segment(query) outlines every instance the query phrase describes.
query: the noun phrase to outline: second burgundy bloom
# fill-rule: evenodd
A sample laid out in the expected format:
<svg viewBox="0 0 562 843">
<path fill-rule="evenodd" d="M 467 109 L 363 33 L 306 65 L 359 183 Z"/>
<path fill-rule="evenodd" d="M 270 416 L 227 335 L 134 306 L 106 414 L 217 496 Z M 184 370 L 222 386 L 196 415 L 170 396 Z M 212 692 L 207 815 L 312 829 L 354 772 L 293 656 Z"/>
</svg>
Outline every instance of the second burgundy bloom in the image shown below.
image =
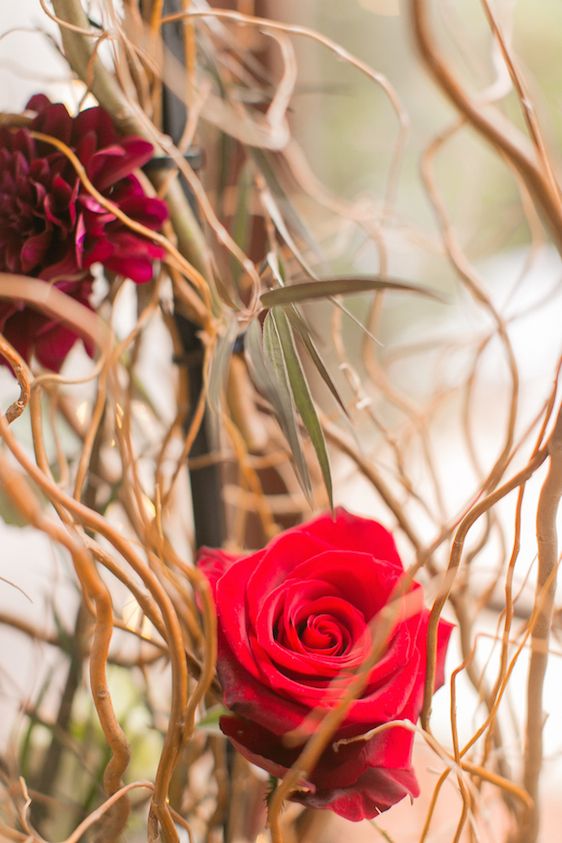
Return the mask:
<svg viewBox="0 0 562 843">
<path fill-rule="evenodd" d="M 63 104 L 50 102 L 44 95 L 35 95 L 26 106 L 37 114 L 29 128 L 0 128 L 0 271 L 33 276 L 53 284 L 89 307 L 92 283 L 91 266 L 99 262 L 108 270 L 125 276 L 139 284 L 152 279 L 154 262 L 164 256 L 161 247 L 133 231 L 92 197 L 82 183 L 69 159 L 51 144 L 36 140 L 29 130 L 53 136 L 74 151 L 96 189 L 130 218 L 156 232 L 168 216 L 165 202 L 147 195 L 134 172 L 151 158 L 153 149 L 151 144 L 138 137 L 120 138 L 108 114 L 100 107 L 87 109 L 72 117 Z M 78 337 L 67 326 L 16 301 L 0 301 L 0 330 L 27 361 L 33 353 L 45 367 L 58 371 L 66 355 Z"/>
</svg>

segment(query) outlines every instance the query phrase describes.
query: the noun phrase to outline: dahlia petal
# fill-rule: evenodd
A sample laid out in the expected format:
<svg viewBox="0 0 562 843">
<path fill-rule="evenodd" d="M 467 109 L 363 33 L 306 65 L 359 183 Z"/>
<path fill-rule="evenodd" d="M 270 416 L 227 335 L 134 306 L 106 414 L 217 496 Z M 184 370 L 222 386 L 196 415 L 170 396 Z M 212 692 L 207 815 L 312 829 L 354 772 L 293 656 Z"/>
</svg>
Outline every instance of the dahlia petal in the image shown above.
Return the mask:
<svg viewBox="0 0 562 843">
<path fill-rule="evenodd" d="M 87 246 L 87 253 L 83 256 L 84 266 L 89 267 L 96 263 L 101 263 L 107 267 L 107 263 L 114 254 L 114 248 L 110 241 L 106 239 L 100 239 L 91 246 Z M 84 252 L 84 240 L 82 240 L 82 252 Z M 77 250 L 79 245 L 77 242 Z"/>
<path fill-rule="evenodd" d="M 168 210 L 166 205 L 162 200 L 152 197 L 143 196 L 132 196 L 119 202 L 120 209 L 128 216 L 148 227 L 155 230 L 159 229 L 168 217 Z"/>
<path fill-rule="evenodd" d="M 77 265 L 81 267 L 83 264 L 83 258 L 85 246 L 86 234 L 86 228 L 83 214 L 80 214 L 77 219 L 74 238 L 75 244 L 75 252 Z"/>
<path fill-rule="evenodd" d="M 130 174 L 124 177 L 112 187 L 111 194 L 114 201 L 120 205 L 125 201 L 133 197 L 145 197 L 146 195 L 139 179 L 132 172 Z"/>
<path fill-rule="evenodd" d="M 153 147 L 149 142 L 139 138 L 121 139 L 118 144 L 101 149 L 92 156 L 88 165 L 88 173 L 100 191 L 105 190 L 144 164 L 152 157 Z"/>
<path fill-rule="evenodd" d="M 64 223 L 58 215 L 52 193 L 48 193 L 45 197 L 43 205 L 44 214 L 49 223 L 51 223 L 60 228 L 64 227 Z"/>
<path fill-rule="evenodd" d="M 34 236 L 28 238 L 22 247 L 20 254 L 21 267 L 24 273 L 29 273 L 37 266 L 43 262 L 48 252 L 51 242 L 51 233 L 48 229 Z"/>
<path fill-rule="evenodd" d="M 58 373 L 66 357 L 71 349 L 78 340 L 79 336 L 67 326 L 61 323 L 51 324 L 46 328 L 35 338 L 35 355 L 38 361 L 45 367 Z"/>
<path fill-rule="evenodd" d="M 11 344 L 24 360 L 29 361 L 31 355 L 32 335 L 28 328 L 27 319 L 29 309 L 13 313 L 6 318 L 2 327 L 2 332 L 6 340 Z M 7 360 L 0 356 L 0 363 L 11 368 Z"/>
<path fill-rule="evenodd" d="M 73 120 L 65 106 L 61 103 L 50 103 L 38 112 L 31 125 L 34 130 L 53 136 L 67 145 L 70 146 L 73 126 Z M 47 154 L 52 153 L 54 147 L 47 143 L 40 142 L 39 146 L 47 151 Z M 30 104 L 35 98 L 29 101 L 28 106 L 34 110 Z"/>
<path fill-rule="evenodd" d="M 89 194 L 80 196 L 80 203 L 82 207 L 95 214 L 105 215 L 105 219 L 104 222 L 108 222 L 115 219 L 115 215 L 109 211 L 94 197 Z"/>
<path fill-rule="evenodd" d="M 40 273 L 40 277 L 46 280 L 51 280 L 55 279 L 57 282 L 64 277 L 73 276 L 78 276 L 76 280 L 80 280 L 83 276 L 81 269 L 77 264 L 76 257 L 72 249 L 72 243 L 70 242 L 64 246 L 69 250 L 53 263 L 43 267 Z"/>
<path fill-rule="evenodd" d="M 73 138 L 76 144 L 79 142 L 80 138 L 86 136 L 91 133 L 96 138 L 96 147 L 99 149 L 110 145 L 116 142 L 118 137 L 115 128 L 109 115 L 104 109 L 98 106 L 95 106 L 79 112 L 74 119 L 74 125 Z"/>
<path fill-rule="evenodd" d="M 139 169 L 152 157 L 154 149 L 153 145 L 149 142 L 139 137 L 133 136 L 120 140 L 123 146 L 131 163 L 131 170 Z"/>
<path fill-rule="evenodd" d="M 13 156 L 14 174 L 18 180 L 27 178 L 30 167 L 29 163 L 25 155 L 17 149 Z"/>
<path fill-rule="evenodd" d="M 63 210 L 69 210 L 69 204 L 71 203 L 73 195 L 73 189 L 69 183 L 58 173 L 53 179 L 51 185 L 51 191 L 57 202 L 61 205 Z"/>
<path fill-rule="evenodd" d="M 96 135 L 94 131 L 89 131 L 79 135 L 76 144 L 76 152 L 77 156 L 88 172 L 89 163 L 98 148 Z"/>
<path fill-rule="evenodd" d="M 51 102 L 47 96 L 43 93 L 39 93 L 32 96 L 27 102 L 25 106 L 26 110 L 30 110 L 35 112 L 39 114 L 49 107 L 51 106 Z"/>
<path fill-rule="evenodd" d="M 104 261 L 104 266 L 117 274 L 122 275 L 130 279 L 135 283 L 142 284 L 150 282 L 153 277 L 153 261 L 149 258 L 141 258 L 112 256 L 112 257 Z"/>
</svg>

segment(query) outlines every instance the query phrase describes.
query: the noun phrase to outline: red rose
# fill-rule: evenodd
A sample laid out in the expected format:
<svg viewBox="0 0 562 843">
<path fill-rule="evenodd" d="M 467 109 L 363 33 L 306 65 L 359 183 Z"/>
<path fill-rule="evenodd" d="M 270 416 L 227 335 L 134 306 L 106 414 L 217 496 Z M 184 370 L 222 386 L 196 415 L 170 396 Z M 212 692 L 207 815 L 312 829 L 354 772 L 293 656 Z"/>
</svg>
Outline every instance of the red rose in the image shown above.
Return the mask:
<svg viewBox="0 0 562 843">
<path fill-rule="evenodd" d="M 163 256 L 163 248 L 132 231 L 113 214 L 100 205 L 83 186 L 71 162 L 52 145 L 35 140 L 27 128 L 0 127 L 0 271 L 34 276 L 53 284 L 88 307 L 92 286 L 91 266 L 96 263 L 143 284 L 152 278 L 154 262 Z M 159 230 L 168 214 L 166 204 L 158 198 L 147 196 L 133 171 L 151 159 L 153 146 L 140 137 L 119 138 L 108 113 L 99 107 L 89 108 L 72 117 L 63 104 L 50 102 L 44 95 L 35 95 L 26 106 L 37 113 L 30 129 L 58 138 L 74 151 L 97 190 L 131 218 L 152 230 Z M 68 326 L 17 301 L 0 301 L 0 330 L 27 361 L 33 352 L 43 366 L 58 371 L 66 355 L 78 337 Z"/>
<path fill-rule="evenodd" d="M 395 590 L 404 572 L 391 534 L 377 522 L 360 518 L 338 509 L 333 516 L 327 515 L 283 533 L 261 551 L 237 558 L 217 550 L 202 549 L 198 562 L 214 589 L 219 631 L 217 670 L 227 705 L 234 715 L 221 717 L 220 727 L 244 756 L 276 777 L 283 776 L 302 750 L 285 745 L 284 734 L 300 726 L 313 709 L 327 709 L 336 705 L 351 675 L 359 669 L 371 652 L 373 623 L 380 611 L 397 596 Z M 370 738 L 333 746 L 340 739 L 363 735 L 375 727 L 396 719 L 416 722 L 421 709 L 426 666 L 426 637 L 429 612 L 424 608 L 421 585 L 412 583 L 394 623 L 382 656 L 372 670 L 360 698 L 355 701 L 305 784 L 309 792 L 295 792 L 293 799 L 314 807 L 327 807 L 351 821 L 374 817 L 408 795 L 417 797 L 419 789 L 411 763 L 413 732 L 402 727 L 392 727 Z M 438 639 L 436 687 L 443 685 L 445 656 L 452 625 L 441 620 Z"/>
</svg>

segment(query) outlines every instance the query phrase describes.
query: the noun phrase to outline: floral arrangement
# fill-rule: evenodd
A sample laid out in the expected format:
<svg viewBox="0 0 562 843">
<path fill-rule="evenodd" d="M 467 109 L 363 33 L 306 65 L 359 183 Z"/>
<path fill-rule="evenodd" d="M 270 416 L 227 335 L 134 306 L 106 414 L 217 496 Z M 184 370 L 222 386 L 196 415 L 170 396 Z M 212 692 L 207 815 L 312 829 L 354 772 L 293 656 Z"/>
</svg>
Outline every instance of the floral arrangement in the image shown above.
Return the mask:
<svg viewBox="0 0 562 843">
<path fill-rule="evenodd" d="M 456 112 L 448 128 L 431 111 L 433 137 L 421 154 L 421 185 L 438 224 L 430 233 L 400 206 L 401 162 L 408 159 L 407 114 L 398 85 L 318 29 L 288 17 L 279 4 L 136 1 L 39 0 L 69 78 L 59 99 L 41 79 L 21 110 L 7 108 L 0 117 L 0 433 L 0 514 L 20 556 L 0 574 L 0 630 L 41 649 L 33 693 L 26 689 L 5 716 L 11 730 L 0 760 L 0 838 L 25 843 L 96 841 L 327 841 L 360 837 L 361 828 L 395 843 L 417 840 L 547 842 L 539 784 L 545 769 L 546 674 L 556 633 L 557 513 L 562 490 L 562 426 L 558 385 L 562 360 L 547 338 L 560 286 L 533 291 L 532 277 L 549 237 L 554 251 L 562 244 L 561 179 L 511 49 L 511 18 L 483 3 L 497 80 L 478 98 L 445 51 L 425 0 L 409 0 L 399 22 L 417 44 L 411 67 L 420 61 Z M 321 181 L 321 153 L 306 148 L 309 115 L 299 42 L 385 97 L 377 112 L 384 153 L 371 167 L 387 186 L 368 199 Z M 436 177 L 435 159 L 470 128 L 478 135 L 472 188 L 481 226 L 502 226 L 483 200 L 489 183 L 501 194 L 514 175 L 520 201 L 517 212 L 531 233 L 520 236 L 516 279 L 505 296 L 456 230 L 454 202 Z M 531 389 L 516 332 L 531 313 L 545 341 L 540 376 Z M 15 601 L 27 592 L 31 557 L 50 586 L 42 615 Z M 362 11 L 381 38 L 390 6 L 364 0 Z M 517 667 L 526 670 L 524 710 L 509 711 Z M 509 119 L 508 94 L 522 106 L 526 132 Z M 31 661 L 6 645 L 5 673 Z M 46 541 L 49 552 L 36 557 L 24 544 L 30 536 Z M 464 169 L 446 159 L 448 183 L 463 183 Z M 353 161 L 339 137 L 332 162 Z M 510 165 L 499 178 L 486 155 Z"/>
</svg>

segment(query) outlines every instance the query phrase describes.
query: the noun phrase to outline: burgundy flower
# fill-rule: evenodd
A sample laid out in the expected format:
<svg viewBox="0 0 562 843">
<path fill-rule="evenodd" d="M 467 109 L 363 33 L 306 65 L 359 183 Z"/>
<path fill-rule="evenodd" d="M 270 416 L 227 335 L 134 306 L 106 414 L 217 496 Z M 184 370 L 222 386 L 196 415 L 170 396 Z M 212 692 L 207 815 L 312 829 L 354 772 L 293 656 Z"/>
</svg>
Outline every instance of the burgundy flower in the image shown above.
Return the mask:
<svg viewBox="0 0 562 843">
<path fill-rule="evenodd" d="M 394 720 L 417 721 L 422 706 L 426 668 L 426 643 L 429 612 L 424 608 L 421 586 L 413 581 L 402 598 L 395 595 L 404 572 L 392 536 L 381 524 L 340 510 L 286 531 L 262 550 L 245 557 L 234 557 L 221 551 L 203 548 L 198 562 L 213 588 L 218 622 L 218 650 L 217 669 L 226 705 L 233 713 L 220 719 L 220 728 L 244 757 L 279 778 L 296 762 L 302 747 L 284 741 L 285 734 L 299 728 L 313 730 L 312 712 L 325 712 L 336 706 L 352 678 L 373 651 L 373 634 L 380 613 L 392 602 L 395 619 L 383 652 L 370 672 L 361 696 L 352 703 L 342 723 L 300 789 L 291 798 L 311 806 L 328 808 L 352 821 L 373 817 L 407 796 L 418 796 L 419 789 L 411 761 L 413 731 L 397 725 L 370 736 L 371 729 Z M 435 687 L 444 683 L 444 662 L 452 625 L 439 621 Z"/>
<path fill-rule="evenodd" d="M 164 256 L 162 248 L 129 228 L 97 202 L 84 187 L 67 157 L 50 144 L 35 140 L 27 128 L 13 129 L 2 127 L 0 131 L 0 271 L 29 275 L 50 282 L 88 307 L 92 285 L 91 266 L 99 261 L 107 270 L 124 275 L 138 284 L 152 279 L 154 261 Z M 52 103 L 43 95 L 35 95 L 26 106 L 37 114 L 29 128 L 61 140 L 75 152 L 97 190 L 129 217 L 156 232 L 167 217 L 166 204 L 159 199 L 147 196 L 133 171 L 148 161 L 152 154 L 152 144 L 138 137 L 119 138 L 108 114 L 100 107 L 86 109 L 73 118 L 62 103 Z M 16 301 L 0 301 L 0 329 L 27 361 L 33 352 L 44 366 L 58 371 L 66 355 L 78 337 L 69 327 Z"/>
</svg>

